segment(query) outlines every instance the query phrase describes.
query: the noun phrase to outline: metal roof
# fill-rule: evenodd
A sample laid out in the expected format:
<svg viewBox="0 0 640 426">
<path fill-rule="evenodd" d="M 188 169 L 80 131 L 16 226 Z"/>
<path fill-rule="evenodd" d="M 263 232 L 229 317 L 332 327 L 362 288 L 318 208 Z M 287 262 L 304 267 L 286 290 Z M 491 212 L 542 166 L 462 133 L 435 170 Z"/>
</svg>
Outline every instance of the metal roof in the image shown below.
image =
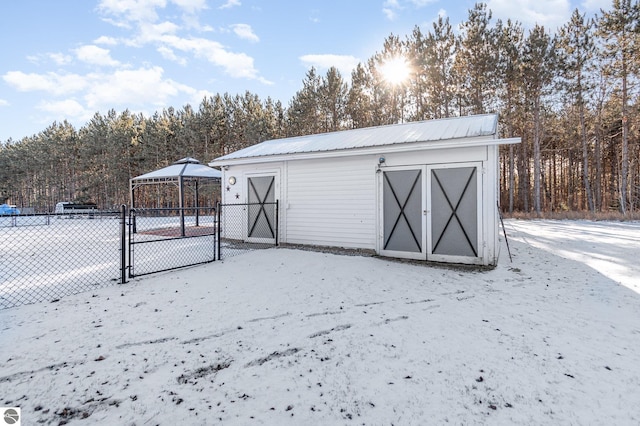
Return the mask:
<svg viewBox="0 0 640 426">
<path fill-rule="evenodd" d="M 498 118 L 497 114 L 486 114 L 415 122 L 357 129 L 289 138 L 269 140 L 214 159 L 210 164 L 220 165 L 227 160 L 232 160 L 259 157 L 292 154 L 320 152 L 393 145 L 408 143 L 453 140 L 480 137 L 496 135 Z"/>
<path fill-rule="evenodd" d="M 131 180 L 136 182 L 141 181 L 174 179 L 181 177 L 196 178 L 217 179 L 221 179 L 221 172 L 206 165 L 201 164 L 198 160 L 188 157 L 177 161 L 171 165 L 158 170 L 154 171 L 132 178 Z"/>
</svg>

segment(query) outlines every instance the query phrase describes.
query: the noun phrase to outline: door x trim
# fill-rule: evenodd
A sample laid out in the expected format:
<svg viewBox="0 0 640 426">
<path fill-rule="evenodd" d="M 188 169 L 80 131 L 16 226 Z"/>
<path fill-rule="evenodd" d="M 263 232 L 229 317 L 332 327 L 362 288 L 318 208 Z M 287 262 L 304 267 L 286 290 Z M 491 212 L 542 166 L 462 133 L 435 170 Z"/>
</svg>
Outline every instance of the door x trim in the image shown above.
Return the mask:
<svg viewBox="0 0 640 426">
<path fill-rule="evenodd" d="M 276 236 L 275 235 L 272 224 L 269 219 L 264 206 L 267 198 L 275 182 L 275 178 L 272 177 L 268 188 L 265 193 L 263 198 L 261 198 L 259 193 L 254 184 L 251 178 L 248 179 L 250 187 L 257 198 L 260 205 L 260 209 L 249 231 L 249 237 L 252 236 L 255 229 L 260 218 L 260 215 L 263 214 L 269 228 L 269 230 L 272 236 Z"/>
<path fill-rule="evenodd" d="M 404 211 L 408 202 L 412 195 L 418 182 L 419 182 L 422 175 L 421 169 L 414 180 L 410 190 L 407 195 L 406 199 L 401 203 L 388 177 L 387 172 L 383 174 L 397 205 L 400 209 L 398 215 L 386 241 L 383 248 L 385 251 L 402 217 L 405 221 L 416 244 L 419 251 L 422 251 L 421 244 Z"/>
<path fill-rule="evenodd" d="M 451 210 L 451 214 L 437 241 L 433 247 L 432 252 L 435 252 L 449 226 L 454 218 L 456 219 L 475 257 L 478 256 L 476 247 L 472 242 L 461 221 L 457 213 L 457 211 L 469 187 L 471 182 L 477 171 L 477 167 L 473 167 L 470 175 L 461 194 L 454 207 L 443 185 L 437 175 L 436 170 L 432 170 L 432 174 L 441 190 Z"/>
</svg>

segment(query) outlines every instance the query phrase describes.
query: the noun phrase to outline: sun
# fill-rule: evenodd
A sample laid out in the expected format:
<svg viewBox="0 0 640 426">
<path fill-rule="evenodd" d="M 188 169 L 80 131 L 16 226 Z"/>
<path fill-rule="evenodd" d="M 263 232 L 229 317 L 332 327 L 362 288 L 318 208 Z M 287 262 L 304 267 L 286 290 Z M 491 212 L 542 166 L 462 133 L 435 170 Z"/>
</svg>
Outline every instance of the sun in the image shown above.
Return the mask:
<svg viewBox="0 0 640 426">
<path fill-rule="evenodd" d="M 410 71 L 410 67 L 405 58 L 400 56 L 396 56 L 391 58 L 382 64 L 380 70 L 384 80 L 393 85 L 398 85 L 402 83 L 409 77 Z"/>
</svg>

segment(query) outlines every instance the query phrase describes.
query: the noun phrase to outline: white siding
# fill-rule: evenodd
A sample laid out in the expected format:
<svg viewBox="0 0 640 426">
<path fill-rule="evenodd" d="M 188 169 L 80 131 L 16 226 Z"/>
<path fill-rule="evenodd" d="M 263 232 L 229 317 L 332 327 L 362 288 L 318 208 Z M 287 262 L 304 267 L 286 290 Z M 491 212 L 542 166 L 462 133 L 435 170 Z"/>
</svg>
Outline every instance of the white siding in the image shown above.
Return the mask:
<svg viewBox="0 0 640 426">
<path fill-rule="evenodd" d="M 377 163 L 377 157 L 371 156 L 339 158 L 329 160 L 305 160 L 288 162 L 287 177 L 286 199 L 282 207 L 285 211 L 287 229 L 285 239 L 287 243 L 374 249 L 376 244 L 376 218 L 377 213 L 375 168 Z"/>
<path fill-rule="evenodd" d="M 443 164 L 460 162 L 487 161 L 487 146 L 479 146 L 477 147 L 471 147 L 463 149 L 447 149 L 429 150 L 395 153 L 381 154 L 386 160 L 384 167 L 434 164 Z"/>
</svg>

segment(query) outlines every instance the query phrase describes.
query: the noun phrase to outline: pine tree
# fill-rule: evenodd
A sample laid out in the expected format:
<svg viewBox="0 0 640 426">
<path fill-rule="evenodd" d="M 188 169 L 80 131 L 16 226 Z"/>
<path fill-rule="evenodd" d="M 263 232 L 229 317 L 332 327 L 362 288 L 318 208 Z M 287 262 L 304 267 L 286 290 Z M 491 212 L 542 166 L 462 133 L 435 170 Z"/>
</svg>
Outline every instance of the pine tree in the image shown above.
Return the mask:
<svg viewBox="0 0 640 426">
<path fill-rule="evenodd" d="M 506 25 L 498 24 L 499 33 L 498 44 L 498 69 L 500 85 L 499 97 L 502 101 L 502 109 L 501 116 L 504 120 L 507 131 L 507 137 L 511 138 L 517 135 L 516 129 L 517 111 L 521 111 L 522 97 L 522 55 L 524 36 L 524 32 L 520 23 L 508 20 Z M 514 145 L 510 143 L 508 147 L 509 210 L 510 214 L 514 211 L 515 192 L 515 168 Z M 519 187 L 523 189 L 524 177 L 528 171 L 522 169 L 519 174 L 521 181 Z M 520 144 L 516 149 L 522 152 Z M 520 164 L 525 163 L 521 160 Z"/>
<path fill-rule="evenodd" d="M 302 89 L 296 93 L 290 102 L 287 113 L 288 131 L 288 136 L 294 136 L 314 134 L 320 132 L 321 128 L 319 124 L 319 106 L 321 79 L 317 74 L 315 67 L 311 67 L 307 72 L 304 80 Z"/>
<path fill-rule="evenodd" d="M 360 62 L 351 73 L 351 84 L 347 96 L 346 113 L 350 120 L 352 128 L 359 128 L 373 126 L 372 113 L 372 89 L 373 84 L 371 75 Z"/>
<path fill-rule="evenodd" d="M 411 99 L 414 106 L 413 114 L 409 117 L 409 121 L 418 120 L 424 120 L 432 117 L 432 107 L 429 92 L 431 81 L 430 77 L 428 73 L 428 69 L 432 61 L 429 50 L 427 36 L 425 36 L 417 25 L 413 30 L 411 35 L 407 40 L 407 48 L 409 59 L 413 66 L 413 78 L 407 83 L 408 95 Z"/>
<path fill-rule="evenodd" d="M 461 25 L 461 30 L 455 63 L 456 72 L 459 78 L 458 98 L 460 115 L 466 113 L 481 114 L 491 110 L 496 110 L 495 104 L 497 60 L 497 51 L 496 47 L 498 38 L 497 30 L 491 27 L 491 12 L 484 3 L 476 3 L 473 9 L 469 10 L 468 20 Z"/>
<path fill-rule="evenodd" d="M 555 43 L 542 26 L 536 25 L 530 32 L 525 42 L 523 60 L 523 76 L 525 83 L 526 96 L 530 103 L 529 107 L 532 117 L 533 132 L 532 137 L 534 153 L 533 161 L 534 165 L 534 208 L 537 214 L 541 214 L 541 143 L 543 131 L 542 115 L 544 98 L 549 92 L 555 73 Z"/>
<path fill-rule="evenodd" d="M 578 110 L 579 120 L 579 136 L 582 148 L 582 177 L 588 208 L 591 212 L 595 212 L 595 207 L 589 177 L 588 136 L 585 115 L 585 92 L 590 89 L 586 78 L 591 66 L 591 62 L 595 51 L 595 46 L 592 38 L 593 22 L 589 20 L 585 20 L 585 16 L 575 9 L 568 24 L 562 27 L 558 38 L 560 69 L 563 79 L 562 86 Z"/>
<path fill-rule="evenodd" d="M 339 71 L 334 67 L 330 67 L 325 76 L 321 80 L 321 84 L 319 88 L 320 117 L 323 124 L 323 132 L 336 131 L 344 127 L 346 116 L 347 92 L 348 93 L 347 85 L 344 81 Z"/>
<path fill-rule="evenodd" d="M 620 210 L 624 215 L 627 211 L 627 206 L 630 191 L 628 179 L 629 169 L 629 83 L 632 75 L 637 72 L 640 65 L 638 61 L 640 50 L 640 2 L 630 0 L 613 0 L 612 10 L 607 12 L 603 11 L 598 23 L 598 29 L 599 35 L 603 41 L 602 56 L 608 61 L 607 70 L 615 79 L 620 93 L 622 138 L 619 194 Z"/>
<path fill-rule="evenodd" d="M 433 23 L 433 32 L 430 32 L 427 37 L 427 54 L 428 60 L 426 68 L 426 73 L 429 81 L 428 88 L 429 98 L 432 105 L 432 113 L 430 118 L 442 118 L 449 117 L 451 113 L 451 102 L 454 83 L 454 61 L 456 50 L 456 40 L 448 17 L 444 19 L 440 15 L 437 21 Z"/>
<path fill-rule="evenodd" d="M 406 45 L 400 41 L 398 36 L 392 34 L 384 40 L 382 52 L 377 53 L 369 60 L 368 65 L 372 76 L 373 104 L 373 125 L 395 124 L 404 121 L 407 106 L 406 81 L 390 81 L 390 77 L 395 80 L 398 76 L 385 75 L 391 63 L 392 74 L 401 71 L 404 65 L 408 69 L 412 66 L 407 62 L 409 57 Z"/>
</svg>

